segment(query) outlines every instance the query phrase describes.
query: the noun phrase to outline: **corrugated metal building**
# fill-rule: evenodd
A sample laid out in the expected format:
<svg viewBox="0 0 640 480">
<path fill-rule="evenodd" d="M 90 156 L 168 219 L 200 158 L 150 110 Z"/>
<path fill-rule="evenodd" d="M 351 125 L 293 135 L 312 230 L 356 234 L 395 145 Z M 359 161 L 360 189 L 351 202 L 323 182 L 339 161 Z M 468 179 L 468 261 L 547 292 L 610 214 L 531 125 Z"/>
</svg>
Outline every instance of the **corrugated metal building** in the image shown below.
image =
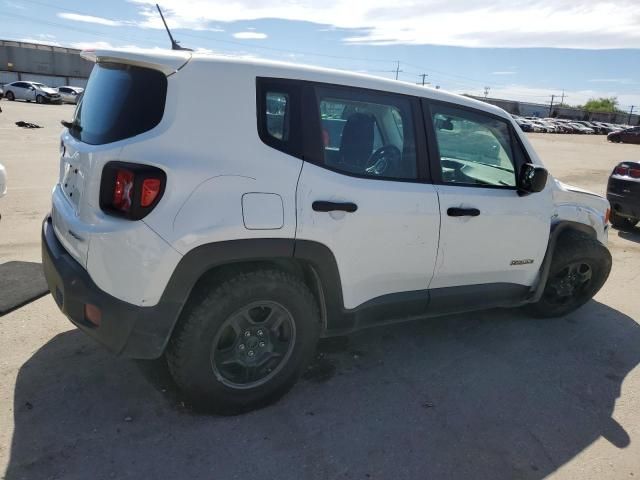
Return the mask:
<svg viewBox="0 0 640 480">
<path fill-rule="evenodd" d="M 93 63 L 82 59 L 79 54 L 80 50 L 62 47 L 15 41 L 0 40 L 0 85 L 20 80 L 40 82 L 53 87 L 68 85 L 82 87 L 86 85 Z"/>
</svg>

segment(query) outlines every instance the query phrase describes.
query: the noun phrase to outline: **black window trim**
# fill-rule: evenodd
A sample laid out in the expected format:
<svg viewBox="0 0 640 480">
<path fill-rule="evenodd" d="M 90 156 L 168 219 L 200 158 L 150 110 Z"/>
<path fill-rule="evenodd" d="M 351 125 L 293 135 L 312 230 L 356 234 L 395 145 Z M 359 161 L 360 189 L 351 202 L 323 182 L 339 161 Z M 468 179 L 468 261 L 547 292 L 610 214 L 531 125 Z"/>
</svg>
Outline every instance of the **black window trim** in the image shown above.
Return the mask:
<svg viewBox="0 0 640 480">
<path fill-rule="evenodd" d="M 514 128 L 512 123 L 505 117 L 480 109 L 456 103 L 422 97 L 421 102 L 423 108 L 424 122 L 427 129 L 427 134 L 430 162 L 430 169 L 432 173 L 432 183 L 435 185 L 456 186 L 461 187 L 518 191 L 518 184 L 519 173 L 523 164 L 531 163 L 530 157 L 528 152 Z M 440 163 L 441 159 L 436 136 L 435 128 L 433 124 L 433 115 L 432 106 L 441 105 L 445 107 L 454 108 L 472 113 L 489 117 L 506 123 L 509 130 L 511 154 L 514 163 L 515 173 L 514 171 L 516 186 L 502 186 L 475 184 L 467 184 L 446 182 L 442 180 Z M 515 154 L 514 148 L 516 144 L 520 150 L 523 161 L 519 161 L 520 156 Z"/>
<path fill-rule="evenodd" d="M 298 80 L 264 77 L 256 77 L 256 110 L 258 135 L 262 142 L 268 146 L 284 153 L 303 160 L 305 159 L 302 137 L 303 137 L 302 124 L 302 86 Z M 274 137 L 269 133 L 266 120 L 267 106 L 266 97 L 268 92 L 284 93 L 288 95 L 288 106 L 289 136 L 289 140 L 280 140 Z"/>
<path fill-rule="evenodd" d="M 424 117 L 420 101 L 422 97 L 380 90 L 331 83 L 268 77 L 256 77 L 258 128 L 259 137 L 267 145 L 320 167 L 346 176 L 371 180 L 377 180 L 408 183 L 432 183 L 429 166 L 429 154 L 423 121 Z M 408 99 L 412 115 L 416 153 L 416 178 L 405 179 L 393 177 L 363 175 L 338 169 L 325 165 L 324 160 L 323 147 L 321 137 L 314 132 L 320 132 L 320 115 L 318 109 L 319 104 L 317 95 L 318 89 L 342 90 L 346 92 L 354 92 L 361 96 L 373 95 L 387 97 Z M 266 127 L 262 114 L 265 113 L 263 101 L 266 97 L 266 85 L 290 85 L 299 87 L 300 123 L 303 127 L 298 138 L 303 138 L 303 143 L 297 153 L 281 149 L 273 145 L 272 137 L 266 131 Z"/>
</svg>

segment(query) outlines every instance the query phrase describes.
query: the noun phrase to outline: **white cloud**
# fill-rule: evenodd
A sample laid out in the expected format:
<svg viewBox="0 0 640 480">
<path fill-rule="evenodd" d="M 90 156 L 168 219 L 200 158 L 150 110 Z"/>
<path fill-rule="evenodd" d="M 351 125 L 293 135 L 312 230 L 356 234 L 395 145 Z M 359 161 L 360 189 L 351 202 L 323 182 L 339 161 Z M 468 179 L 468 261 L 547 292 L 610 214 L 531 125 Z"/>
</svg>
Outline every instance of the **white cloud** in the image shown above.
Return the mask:
<svg viewBox="0 0 640 480">
<path fill-rule="evenodd" d="M 449 0 L 397 0 L 391 4 L 388 0 L 238 0 L 163 0 L 163 7 L 171 27 L 206 29 L 213 22 L 251 21 L 269 18 L 312 22 L 325 28 L 352 29 L 344 38 L 346 43 L 379 45 L 398 44 L 434 44 L 479 47 L 527 47 L 606 48 L 640 48 L 640 15 L 636 14 L 637 0 L 492 0 L 469 0 L 453 2 Z M 146 19 L 143 25 L 160 29 L 161 24 L 154 6 L 156 0 L 128 0 L 140 6 L 140 12 Z"/>
<path fill-rule="evenodd" d="M 90 23 L 108 26 L 123 26 L 129 22 L 118 21 L 101 17 L 86 15 L 77 14 L 73 13 L 59 12 L 57 16 L 64 19 L 74 21 L 86 23 Z"/>
<path fill-rule="evenodd" d="M 258 32 L 248 31 L 244 31 L 246 32 L 238 32 L 233 34 L 233 37 L 239 39 L 253 39 L 258 40 L 265 39 L 268 37 L 266 34 Z"/>
<path fill-rule="evenodd" d="M 492 72 L 492 75 L 513 75 L 517 73 L 516 71 L 496 71 Z"/>
</svg>

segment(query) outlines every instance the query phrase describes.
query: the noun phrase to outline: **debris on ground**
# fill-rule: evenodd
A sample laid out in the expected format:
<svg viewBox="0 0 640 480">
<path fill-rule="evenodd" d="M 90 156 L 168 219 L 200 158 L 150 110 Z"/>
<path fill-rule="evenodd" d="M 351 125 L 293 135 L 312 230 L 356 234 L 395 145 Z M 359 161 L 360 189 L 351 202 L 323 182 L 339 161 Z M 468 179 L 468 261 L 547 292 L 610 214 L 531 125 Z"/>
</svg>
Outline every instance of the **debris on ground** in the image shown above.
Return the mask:
<svg viewBox="0 0 640 480">
<path fill-rule="evenodd" d="M 26 122 L 22 121 L 18 121 L 14 123 L 19 127 L 26 128 L 43 128 L 43 127 L 34 123 Z"/>
</svg>

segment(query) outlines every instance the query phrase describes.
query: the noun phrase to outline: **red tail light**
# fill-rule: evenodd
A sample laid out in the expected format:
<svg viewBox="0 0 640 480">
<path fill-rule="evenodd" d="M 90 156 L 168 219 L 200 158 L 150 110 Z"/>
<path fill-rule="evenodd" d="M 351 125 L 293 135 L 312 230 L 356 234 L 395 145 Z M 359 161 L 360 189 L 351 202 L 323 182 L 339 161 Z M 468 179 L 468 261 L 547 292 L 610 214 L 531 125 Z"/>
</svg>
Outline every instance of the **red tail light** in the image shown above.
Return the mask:
<svg viewBox="0 0 640 480">
<path fill-rule="evenodd" d="M 131 207 L 131 197 L 134 184 L 134 179 L 135 177 L 133 173 L 127 170 L 119 169 L 116 172 L 115 184 L 113 192 L 112 206 L 116 209 L 125 212 L 129 212 Z"/>
<path fill-rule="evenodd" d="M 629 176 L 633 178 L 640 178 L 640 169 L 636 169 L 630 168 L 629 171 Z"/>
<path fill-rule="evenodd" d="M 623 165 L 619 165 L 615 168 L 614 173 L 614 174 L 624 176 L 628 175 L 629 169 L 627 166 Z"/>
<path fill-rule="evenodd" d="M 166 175 L 162 170 L 151 166 L 118 162 L 110 162 L 103 168 L 100 196 L 100 207 L 107 213 L 135 220 L 143 218 L 153 210 L 163 195 L 166 181 Z"/>
<path fill-rule="evenodd" d="M 143 180 L 142 185 L 142 190 L 141 201 L 140 203 L 142 207 L 148 207 L 154 202 L 158 195 L 160 191 L 161 185 L 161 180 L 154 178 L 148 178 Z"/>
</svg>

